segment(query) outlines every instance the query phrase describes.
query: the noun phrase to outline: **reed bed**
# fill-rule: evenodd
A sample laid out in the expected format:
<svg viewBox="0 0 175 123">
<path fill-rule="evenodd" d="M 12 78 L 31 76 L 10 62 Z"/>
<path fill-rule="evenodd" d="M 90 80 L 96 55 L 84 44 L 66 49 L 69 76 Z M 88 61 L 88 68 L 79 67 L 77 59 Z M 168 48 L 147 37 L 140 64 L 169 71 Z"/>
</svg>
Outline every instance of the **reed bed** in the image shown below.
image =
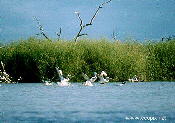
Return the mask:
<svg viewBox="0 0 175 123">
<path fill-rule="evenodd" d="M 104 39 L 99 40 L 95 40 L 83 39 L 77 42 L 61 40 L 52 42 L 42 39 L 30 38 L 26 40 L 20 40 L 3 46 L 0 50 L 0 60 L 5 64 L 5 68 L 8 73 L 16 80 L 20 77 L 22 77 L 22 82 L 41 82 L 42 79 L 50 79 L 57 82 L 58 76 L 54 67 L 58 67 L 63 70 L 63 74 L 66 75 L 71 74 L 71 81 L 78 82 L 84 81 L 82 76 L 82 72 L 88 74 L 86 75 L 92 76 L 94 72 L 100 73 L 102 71 L 106 71 L 109 77 L 112 78 L 111 81 L 125 81 L 129 78 L 132 78 L 135 74 L 142 80 L 149 81 L 164 80 L 168 81 L 171 80 L 175 80 L 175 40 L 166 41 L 162 42 L 152 42 L 140 43 L 132 41 L 128 42 L 111 41 Z"/>
</svg>

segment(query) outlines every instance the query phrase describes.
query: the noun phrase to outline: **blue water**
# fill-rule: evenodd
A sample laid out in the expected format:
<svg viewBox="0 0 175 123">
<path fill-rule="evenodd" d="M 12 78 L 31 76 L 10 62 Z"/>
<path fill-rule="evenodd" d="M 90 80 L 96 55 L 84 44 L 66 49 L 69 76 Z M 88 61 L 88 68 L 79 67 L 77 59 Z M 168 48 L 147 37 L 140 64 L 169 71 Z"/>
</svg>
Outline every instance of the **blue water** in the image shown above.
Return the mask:
<svg viewBox="0 0 175 123">
<path fill-rule="evenodd" d="M 0 122 L 10 123 L 23 122 L 60 122 L 84 122 L 108 123 L 119 122 L 150 122 L 151 118 L 153 122 L 165 122 L 170 123 L 175 121 L 175 82 L 152 82 L 148 83 L 128 83 L 123 86 L 117 86 L 117 83 L 110 83 L 105 85 L 101 85 L 97 83 L 92 87 L 87 87 L 83 86 L 79 83 L 76 83 L 69 87 L 58 87 L 57 85 L 51 86 L 46 86 L 41 83 L 37 83 L 17 84 L 1 84 L 0 89 Z"/>
<path fill-rule="evenodd" d="M 0 41 L 4 42 L 8 42 L 22 38 L 26 38 L 30 36 L 35 36 L 40 32 L 36 25 L 38 24 L 33 20 L 33 16 L 38 17 L 47 35 L 52 38 L 57 38 L 55 32 L 59 31 L 60 26 L 62 29 L 62 33 L 61 38 L 66 39 L 73 39 L 75 35 L 79 29 L 79 21 L 77 17 L 74 12 L 79 11 L 84 22 L 84 23 L 88 23 L 98 6 L 102 3 L 108 0 L 27 0 L 0 0 Z M 112 34 L 114 30 L 115 36 L 119 39 L 123 40 L 127 38 L 133 38 L 139 40 L 160 40 L 162 37 L 167 36 L 175 35 L 175 31 L 173 27 L 175 27 L 175 1 L 173 0 L 112 0 L 112 2 L 102 8 L 94 21 L 93 25 L 88 27 L 83 33 L 88 33 L 88 35 L 83 38 L 107 38 L 112 39 Z"/>
</svg>

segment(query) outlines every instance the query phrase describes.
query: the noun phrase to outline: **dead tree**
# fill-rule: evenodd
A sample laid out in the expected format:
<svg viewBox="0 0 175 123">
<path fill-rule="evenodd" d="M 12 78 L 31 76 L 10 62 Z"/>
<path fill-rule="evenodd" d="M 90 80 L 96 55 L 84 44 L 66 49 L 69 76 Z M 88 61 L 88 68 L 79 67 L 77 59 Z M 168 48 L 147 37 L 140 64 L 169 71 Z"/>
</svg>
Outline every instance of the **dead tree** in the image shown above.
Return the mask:
<svg viewBox="0 0 175 123">
<path fill-rule="evenodd" d="M 62 33 L 62 28 L 60 26 L 59 32 L 56 32 L 57 37 L 58 35 L 57 41 L 59 41 Z"/>
<path fill-rule="evenodd" d="M 51 40 L 45 33 L 43 27 L 40 22 L 38 18 L 37 20 L 37 17 L 33 17 L 35 21 L 36 21 L 41 34 L 49 41 L 51 41 Z"/>
<path fill-rule="evenodd" d="M 92 25 L 94 20 L 96 17 L 100 9 L 103 8 L 104 5 L 109 3 L 113 0 L 109 0 L 103 3 L 99 6 L 90 20 L 90 22 L 86 24 L 83 23 L 83 20 L 82 20 L 79 12 L 75 12 L 76 15 L 77 13 L 78 18 L 80 21 L 80 28 L 78 32 L 75 37 L 74 41 L 75 39 L 75 43 L 76 42 L 78 38 L 84 35 L 88 35 L 87 34 L 81 33 L 85 27 Z"/>
</svg>

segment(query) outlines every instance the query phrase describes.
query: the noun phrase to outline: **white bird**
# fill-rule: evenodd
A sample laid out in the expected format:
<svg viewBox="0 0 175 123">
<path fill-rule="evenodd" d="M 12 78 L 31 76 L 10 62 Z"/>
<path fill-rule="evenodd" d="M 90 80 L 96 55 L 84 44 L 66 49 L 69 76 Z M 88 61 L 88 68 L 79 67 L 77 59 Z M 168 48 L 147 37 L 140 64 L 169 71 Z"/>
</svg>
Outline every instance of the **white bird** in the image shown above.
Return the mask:
<svg viewBox="0 0 175 123">
<path fill-rule="evenodd" d="M 21 81 L 22 79 L 21 75 L 17 80 L 17 81 Z"/>
<path fill-rule="evenodd" d="M 5 68 L 5 66 L 3 62 L 1 60 L 2 72 L 0 69 L 0 80 L 1 80 L 6 83 L 11 83 L 12 81 L 10 75 L 6 73 Z"/>
<path fill-rule="evenodd" d="M 62 69 L 61 71 L 58 66 L 57 68 L 56 66 L 56 69 L 60 79 L 60 82 L 57 82 L 58 86 L 70 86 L 72 84 L 68 82 L 70 79 L 68 77 L 66 78 L 63 77 Z M 68 76 L 69 76 L 69 75 L 68 74 Z"/>
<path fill-rule="evenodd" d="M 98 74 L 98 78 L 101 80 L 99 80 L 100 84 L 104 84 L 110 81 L 108 80 L 111 78 L 107 77 L 107 73 L 104 71 L 103 70 L 99 76 Z M 105 77 L 105 78 L 104 79 L 104 77 Z"/>
<path fill-rule="evenodd" d="M 50 79 L 46 79 L 43 77 L 42 81 L 44 84 L 44 85 L 48 86 L 53 85 L 53 82 L 50 81 Z M 21 76 L 18 80 L 20 81 Z"/>
<path fill-rule="evenodd" d="M 136 75 L 131 79 L 128 79 L 128 81 L 133 82 L 138 82 L 139 81 Z"/>
<path fill-rule="evenodd" d="M 49 86 L 52 85 L 53 85 L 53 83 L 49 81 L 45 81 L 45 85 Z"/>
<path fill-rule="evenodd" d="M 9 74 L 7 74 L 5 70 L 2 72 L 1 71 L 0 80 L 1 80 L 6 83 L 11 83 L 13 81 L 9 78 L 11 78 Z"/>
<path fill-rule="evenodd" d="M 122 86 L 126 84 L 126 82 L 121 82 L 123 83 L 116 85 L 118 86 Z"/>
<path fill-rule="evenodd" d="M 76 14 L 80 14 L 81 13 L 77 11 L 73 12 Z"/>
<path fill-rule="evenodd" d="M 100 75 L 101 76 L 107 76 L 107 73 L 104 71 L 102 71 Z"/>
<path fill-rule="evenodd" d="M 88 86 L 93 86 L 92 82 L 95 82 L 97 78 L 97 74 L 98 73 L 94 72 L 94 76 L 90 78 L 85 74 L 84 73 L 82 74 L 84 78 L 85 80 L 86 78 L 86 82 L 84 83 L 83 84 L 83 85 Z"/>
</svg>

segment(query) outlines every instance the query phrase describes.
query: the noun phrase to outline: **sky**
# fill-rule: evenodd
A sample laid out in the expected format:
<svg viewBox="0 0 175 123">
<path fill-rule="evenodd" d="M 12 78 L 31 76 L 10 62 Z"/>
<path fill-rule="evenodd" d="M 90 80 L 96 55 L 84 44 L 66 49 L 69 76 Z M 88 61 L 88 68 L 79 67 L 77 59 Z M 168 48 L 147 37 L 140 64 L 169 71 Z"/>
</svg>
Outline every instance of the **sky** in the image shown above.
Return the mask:
<svg viewBox="0 0 175 123">
<path fill-rule="evenodd" d="M 73 39 L 78 31 L 79 29 L 79 20 L 74 12 L 79 11 L 84 23 L 88 23 L 98 6 L 106 0 L 0 0 L 0 42 L 9 42 L 20 39 L 25 39 L 31 36 L 35 36 L 40 32 L 37 26 L 37 22 L 32 19 L 35 15 L 40 21 L 47 35 L 52 38 L 56 38 L 57 37 L 55 33 L 59 30 L 60 26 L 62 29 L 62 33 L 61 37 L 64 39 Z M 129 38 L 137 40 L 159 40 L 163 37 L 168 36 L 175 35 L 175 0 L 112 0 L 112 2 L 106 5 L 101 9 L 96 17 L 92 26 L 89 26 L 83 31 L 89 35 L 84 37 L 99 39 L 102 38 L 107 38 L 112 39 L 112 34 L 114 31 L 118 39 L 123 40 Z"/>
</svg>

